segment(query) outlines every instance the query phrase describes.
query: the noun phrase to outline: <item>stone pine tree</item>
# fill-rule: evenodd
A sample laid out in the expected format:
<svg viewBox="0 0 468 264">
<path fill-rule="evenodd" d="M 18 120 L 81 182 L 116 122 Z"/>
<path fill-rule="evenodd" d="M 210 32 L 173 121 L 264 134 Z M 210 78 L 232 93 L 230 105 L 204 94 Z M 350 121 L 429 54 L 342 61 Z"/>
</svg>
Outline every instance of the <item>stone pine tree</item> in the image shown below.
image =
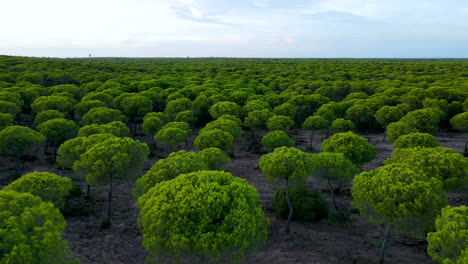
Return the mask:
<svg viewBox="0 0 468 264">
<path fill-rule="evenodd" d="M 141 171 L 144 162 L 149 153 L 149 149 L 147 145 L 138 141 L 127 138 L 111 138 L 89 148 L 85 153 L 80 156 L 80 160 L 74 163 L 73 169 L 84 174 L 87 182 L 91 185 L 108 185 L 107 223 L 111 224 L 111 206 L 113 186 L 113 180 L 118 179 L 129 178 L 138 176 Z"/>
<path fill-rule="evenodd" d="M 80 261 L 72 259 L 72 254 L 67 248 L 67 242 L 62 239 L 61 232 L 66 228 L 66 222 L 60 212 L 52 203 L 42 201 L 40 198 L 29 193 L 21 193 L 13 191 L 0 190 L 0 231 L 1 243 L 0 263 L 10 263 L 14 264 L 31 263 L 76 264 Z"/>
<path fill-rule="evenodd" d="M 334 208 L 338 211 L 340 211 L 336 202 L 334 189 L 342 184 L 349 182 L 353 179 L 354 175 L 358 173 L 359 169 L 341 153 L 322 152 L 318 154 L 312 154 L 312 174 L 320 177 L 326 179 L 328 184 L 331 195 Z"/>
<path fill-rule="evenodd" d="M 309 155 L 295 148 L 289 147 L 281 147 L 276 149 L 271 153 L 265 154 L 260 158 L 259 165 L 260 169 L 264 174 L 266 178 L 272 186 L 278 190 L 284 185 L 286 195 L 286 199 L 289 209 L 287 228 L 287 232 L 290 233 L 290 226 L 294 209 L 290 199 L 290 186 L 293 184 L 297 186 L 300 185 L 304 185 L 311 168 Z"/>
<path fill-rule="evenodd" d="M 24 155 L 33 153 L 40 148 L 43 143 L 45 139 L 44 135 L 30 128 L 22 126 L 9 126 L 4 129 L 0 131 L 0 150 L 2 154 L 9 155 L 14 155 L 16 163 L 15 170 L 16 174 L 19 174 L 20 166 L 20 158 Z"/>
<path fill-rule="evenodd" d="M 464 206 L 457 207 L 447 207 L 442 209 L 441 215 L 436 218 L 435 227 L 435 232 L 428 233 L 427 237 L 428 245 L 427 249 L 430 256 L 436 261 L 440 263 L 457 264 L 468 263 L 466 262 L 462 262 L 468 260 L 468 234 L 468 207 Z"/>
<path fill-rule="evenodd" d="M 355 176 L 352 188 L 353 204 L 359 210 L 361 214 L 377 224 L 384 224 L 385 230 L 384 241 L 382 245 L 379 259 L 379 263 L 383 263 L 385 251 L 391 230 L 400 231 L 416 234 L 423 234 L 428 231 L 431 223 L 440 211 L 447 203 L 447 196 L 442 190 L 443 185 L 440 180 L 426 175 L 423 171 L 406 164 L 399 163 L 384 166 L 372 171 L 367 171 Z"/>
<path fill-rule="evenodd" d="M 318 131 L 327 129 L 329 125 L 329 122 L 324 117 L 317 115 L 315 116 L 311 116 L 306 119 L 303 124 L 303 129 L 310 130 L 311 130 L 310 139 L 310 145 L 309 149 L 313 151 L 313 137 L 315 132 Z"/>
<path fill-rule="evenodd" d="M 468 112 L 464 112 L 454 116 L 450 121 L 451 124 L 454 129 L 458 130 L 463 133 L 468 133 Z M 468 138 L 465 142 L 464 147 L 464 156 L 467 157 L 468 155 Z"/>
<path fill-rule="evenodd" d="M 141 215 L 138 221 L 140 230 L 143 235 L 143 244 L 149 251 L 148 261 L 160 263 L 191 263 L 195 264 L 212 263 L 227 263 L 240 262 L 266 240 L 269 221 L 265 216 L 259 204 L 259 197 L 256 189 L 244 180 L 233 176 L 229 173 L 218 171 L 200 171 L 181 175 L 173 179 L 159 183 L 150 189 L 148 193 L 139 198 L 137 204 L 140 209 Z"/>
</svg>

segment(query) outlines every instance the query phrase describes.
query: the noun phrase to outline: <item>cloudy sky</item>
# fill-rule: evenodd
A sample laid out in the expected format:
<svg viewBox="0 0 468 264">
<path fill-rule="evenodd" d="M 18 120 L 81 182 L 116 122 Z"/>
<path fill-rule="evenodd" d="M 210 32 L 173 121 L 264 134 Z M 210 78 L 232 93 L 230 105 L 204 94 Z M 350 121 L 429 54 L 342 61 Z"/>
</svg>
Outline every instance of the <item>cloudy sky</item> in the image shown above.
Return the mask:
<svg viewBox="0 0 468 264">
<path fill-rule="evenodd" d="M 274 0 L 70 0 L 4 0 L 0 5 L 3 13 L 0 17 L 0 54 L 46 57 L 83 57 L 91 54 L 95 57 L 220 57 L 402 57 L 468 57 L 468 0 L 291 0 L 286 1 Z"/>
</svg>

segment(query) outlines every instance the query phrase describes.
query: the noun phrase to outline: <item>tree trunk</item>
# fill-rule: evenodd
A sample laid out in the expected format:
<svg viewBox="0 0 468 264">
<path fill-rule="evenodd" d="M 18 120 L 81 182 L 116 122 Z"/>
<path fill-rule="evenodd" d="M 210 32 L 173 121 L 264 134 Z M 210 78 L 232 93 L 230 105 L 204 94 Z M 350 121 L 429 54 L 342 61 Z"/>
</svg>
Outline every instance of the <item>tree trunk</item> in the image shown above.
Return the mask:
<svg viewBox="0 0 468 264">
<path fill-rule="evenodd" d="M 108 198 L 107 215 L 107 220 L 110 226 L 111 220 L 111 209 L 112 193 L 112 177 L 111 175 L 109 185 Z"/>
<path fill-rule="evenodd" d="M 18 154 L 16 157 L 16 161 L 15 172 L 16 176 L 19 176 L 20 170 L 20 157 Z"/>
<path fill-rule="evenodd" d="M 136 137 L 136 133 L 137 125 L 136 120 L 133 124 L 132 135 L 133 138 Z"/>
<path fill-rule="evenodd" d="M 287 226 L 287 230 L 286 230 L 289 235 L 290 231 L 290 227 L 292 219 L 293 213 L 293 208 L 292 204 L 290 200 L 289 191 L 289 183 L 287 178 L 286 180 L 286 199 L 289 209 L 288 219 Z"/>
<path fill-rule="evenodd" d="M 326 131 L 326 134 L 324 140 L 329 138 L 330 134 L 330 127 L 328 127 Z"/>
<path fill-rule="evenodd" d="M 46 146 L 44 152 L 44 154 L 47 154 L 49 143 L 49 139 L 46 139 Z"/>
<path fill-rule="evenodd" d="M 313 148 L 313 140 L 314 132 L 316 131 L 312 130 L 310 138 L 310 149 L 312 152 Z"/>
<path fill-rule="evenodd" d="M 53 161 L 55 164 L 57 156 L 57 151 L 59 146 L 57 143 L 54 147 L 53 154 Z"/>
<path fill-rule="evenodd" d="M 90 184 L 87 184 L 87 188 L 86 195 L 88 198 L 90 196 L 90 192 L 91 188 Z"/>
<path fill-rule="evenodd" d="M 328 178 L 328 183 L 330 191 L 332 197 L 332 201 L 336 211 L 338 212 L 339 211 L 336 201 L 334 192 L 333 188 L 329 179 Z"/>
<path fill-rule="evenodd" d="M 389 234 L 389 230 L 391 225 L 389 224 L 388 224 L 386 229 L 383 243 L 381 248 L 379 260 L 379 264 L 383 264 L 384 262 L 384 256 L 385 252 L 388 242 Z"/>
<path fill-rule="evenodd" d="M 464 148 L 464 156 L 467 157 L 468 157 L 468 139 L 465 143 Z"/>
<path fill-rule="evenodd" d="M 387 129 L 387 127 L 385 127 L 383 135 L 383 137 L 382 141 L 385 141 Z"/>
</svg>

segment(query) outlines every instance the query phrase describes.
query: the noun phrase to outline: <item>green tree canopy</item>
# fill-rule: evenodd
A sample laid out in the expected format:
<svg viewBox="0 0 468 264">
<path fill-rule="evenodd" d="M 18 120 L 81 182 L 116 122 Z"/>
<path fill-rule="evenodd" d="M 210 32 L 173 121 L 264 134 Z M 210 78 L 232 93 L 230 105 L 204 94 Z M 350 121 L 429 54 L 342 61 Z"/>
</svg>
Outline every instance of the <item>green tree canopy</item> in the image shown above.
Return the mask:
<svg viewBox="0 0 468 264">
<path fill-rule="evenodd" d="M 62 239 L 61 232 L 66 228 L 66 222 L 58 209 L 54 207 L 52 203 L 48 202 L 43 202 L 40 198 L 28 193 L 21 193 L 3 190 L 0 193 L 0 235 L 2 238 L 2 256 L 0 263 L 4 264 L 11 263 L 49 263 L 53 264 L 74 263 L 80 263 L 72 258 L 72 254 L 67 248 L 67 242 Z"/>
<path fill-rule="evenodd" d="M 63 209 L 65 205 L 65 199 L 70 193 L 73 187 L 71 178 L 62 177 L 53 173 L 45 172 L 36 172 L 29 173 L 24 175 L 10 183 L 10 184 L 2 189 L 3 192 L 8 190 L 18 192 L 26 193 L 30 193 L 41 198 L 42 200 L 48 202 L 52 202 L 58 209 Z"/>
<path fill-rule="evenodd" d="M 37 114 L 34 120 L 35 125 L 37 126 L 46 121 L 59 118 L 65 118 L 65 115 L 57 110 L 46 110 Z"/>
<path fill-rule="evenodd" d="M 420 132 L 424 132 L 429 133 L 437 131 L 439 123 L 445 114 L 443 111 L 437 108 L 424 108 L 426 109 L 421 109 L 413 111 L 408 113 L 400 119 L 400 121 L 406 123 L 411 126 L 415 128 Z"/>
<path fill-rule="evenodd" d="M 9 126 L 4 129 L 0 131 L 0 153 L 8 155 L 12 155 L 16 157 L 16 173 L 19 173 L 20 157 L 26 154 L 30 155 L 40 148 L 43 143 L 45 139 L 44 135 L 30 128 L 22 126 Z"/>
<path fill-rule="evenodd" d="M 330 128 L 333 132 L 337 133 L 338 132 L 344 132 L 353 131 L 355 130 L 355 126 L 353 122 L 351 120 L 347 120 L 343 118 L 337 118 L 331 122 Z"/>
<path fill-rule="evenodd" d="M 173 149 L 177 147 L 180 149 L 180 145 L 186 140 L 187 135 L 187 131 L 181 129 L 176 127 L 169 127 L 167 128 L 162 128 L 158 131 L 154 137 L 155 140 L 161 142 L 165 144 L 170 148 Z"/>
<path fill-rule="evenodd" d="M 217 129 L 230 133 L 234 139 L 238 138 L 241 134 L 241 128 L 235 121 L 225 118 L 220 118 L 222 119 L 217 119 L 207 124 L 204 128 L 199 131 L 199 134 L 203 133 L 210 130 Z"/>
<path fill-rule="evenodd" d="M 90 109 L 87 113 L 83 115 L 81 120 L 79 124 L 83 126 L 93 124 L 106 124 L 115 121 L 125 122 L 126 118 L 118 109 L 114 109 L 105 107 L 95 107 L 97 108 Z"/>
<path fill-rule="evenodd" d="M 311 168 L 310 159 L 309 155 L 295 148 L 289 147 L 278 147 L 271 153 L 266 154 L 261 157 L 259 161 L 259 168 L 264 174 L 266 179 L 272 186 L 278 190 L 280 190 L 282 185 L 285 184 L 286 198 L 289 208 L 288 222 L 287 227 L 287 232 L 290 233 L 290 225 L 292 218 L 294 208 L 292 206 L 289 195 L 289 186 L 291 182 L 298 186 L 305 184 L 306 179 L 310 172 Z"/>
<path fill-rule="evenodd" d="M 380 263 L 383 263 L 384 254 L 390 228 L 391 229 L 402 231 L 409 233 L 423 233 L 428 230 L 432 221 L 447 203 L 447 196 L 442 190 L 442 184 L 440 180 L 426 176 L 423 171 L 411 165 L 405 164 L 390 164 L 372 171 L 367 171 L 355 176 L 352 188 L 353 203 L 360 213 L 375 223 L 386 225 L 386 231 L 383 245 L 381 250 Z"/>
<path fill-rule="evenodd" d="M 0 113 L 0 131 L 8 126 L 13 125 L 14 121 L 14 116 L 10 114 L 6 113 Z"/>
<path fill-rule="evenodd" d="M 311 154 L 312 172 L 313 175 L 323 178 L 327 180 L 330 192 L 332 197 L 332 201 L 335 208 L 338 212 L 338 207 L 336 201 L 334 191 L 336 185 L 340 185 L 351 181 L 355 175 L 359 172 L 359 169 L 350 161 L 345 157 L 343 153 L 337 153 L 324 152 L 317 154 Z"/>
<path fill-rule="evenodd" d="M 389 124 L 386 129 L 386 133 L 388 137 L 389 141 L 394 142 L 401 136 L 413 133 L 415 133 L 419 132 L 415 127 L 407 123 L 400 121 L 396 122 L 394 122 Z"/>
<path fill-rule="evenodd" d="M 221 150 L 217 148 L 213 147 L 210 148 L 206 148 L 200 151 L 198 154 L 208 166 L 209 171 L 210 170 L 224 170 L 229 162 L 230 162 L 230 158 Z"/>
<path fill-rule="evenodd" d="M 458 130 L 463 133 L 468 133 L 468 112 L 464 112 L 454 116 L 454 117 L 450 119 L 450 123 L 454 129 Z M 464 150 L 464 155 L 467 156 L 468 156 L 468 138 L 465 143 Z"/>
<path fill-rule="evenodd" d="M 93 124 L 84 126 L 78 129 L 78 136 L 81 137 L 85 137 L 96 134 L 110 134 L 114 135 L 118 137 L 123 137 L 128 136 L 130 130 L 125 123 L 118 121 L 114 121 L 109 123 L 100 125 L 98 124 Z"/>
<path fill-rule="evenodd" d="M 107 218 L 110 224 L 113 180 L 115 179 L 134 178 L 138 177 L 143 167 L 143 164 L 149 154 L 149 149 L 147 145 L 138 141 L 127 138 L 122 138 L 114 137 L 94 145 L 80 156 L 80 160 L 75 162 L 73 166 L 73 170 L 83 174 L 88 184 L 93 185 L 108 185 L 108 195 Z"/>
<path fill-rule="evenodd" d="M 135 189 L 134 190 L 134 196 L 137 197 L 145 193 L 154 186 L 160 182 L 170 180 L 181 174 L 204 170 L 208 170 L 209 168 L 202 156 L 196 153 L 182 150 L 177 152 L 173 152 L 165 159 L 160 159 L 142 176 L 137 180 Z"/>
<path fill-rule="evenodd" d="M 271 117 L 266 121 L 267 130 L 268 128 L 270 131 L 281 130 L 286 132 L 294 126 L 294 121 L 291 117 L 287 116 L 279 115 L 275 115 Z"/>
<path fill-rule="evenodd" d="M 436 261 L 440 263 L 454 264 L 463 263 L 462 259 L 462 255 L 465 250 L 465 261 L 466 259 L 466 253 L 468 250 L 468 207 L 464 206 L 454 207 L 448 207 L 442 208 L 442 214 L 436 218 L 435 227 L 435 232 L 428 233 L 427 237 L 428 245 L 427 249 L 430 256 Z"/>
<path fill-rule="evenodd" d="M 400 136 L 396 141 L 395 139 L 394 146 L 396 148 L 404 148 L 425 147 L 436 147 L 440 146 L 439 142 L 430 134 L 426 133 L 411 133 L 406 135 Z"/>
<path fill-rule="evenodd" d="M 384 164 L 401 163 L 408 164 L 423 171 L 427 176 L 435 178 L 442 181 L 444 185 L 444 187 L 449 189 L 461 186 L 467 182 L 468 178 L 468 160 L 461 155 L 450 148 L 437 147 L 429 148 L 422 148 L 418 147 L 416 148 L 407 149 L 403 148 L 394 150 L 392 157 L 386 160 Z"/>
<path fill-rule="evenodd" d="M 328 139 L 324 140 L 321 147 L 322 151 L 329 152 L 339 153 L 343 153 L 345 157 L 355 164 L 359 166 L 366 162 L 370 161 L 376 156 L 376 151 L 374 147 L 368 143 L 367 139 L 363 138 L 352 132 L 348 132 L 344 133 L 338 133 L 334 135 Z"/>
<path fill-rule="evenodd" d="M 292 147 L 295 145 L 295 141 L 288 135 L 283 131 L 281 130 L 278 130 L 267 133 L 265 136 L 262 137 L 261 142 L 264 147 L 268 151 L 272 151 L 276 148 L 285 146 L 288 147 Z"/>
<path fill-rule="evenodd" d="M 244 180 L 233 176 L 229 173 L 217 171 L 201 171 L 180 175 L 173 180 L 162 182 L 152 188 L 149 192 L 138 199 L 138 206 L 141 211 L 139 226 L 144 238 L 143 244 L 150 252 L 149 260 L 161 262 L 184 263 L 228 263 L 242 260 L 267 239 L 267 229 L 269 222 L 259 205 L 259 197 L 256 189 Z"/>
<path fill-rule="evenodd" d="M 215 119 L 223 115 L 233 115 L 239 117 L 243 116 L 242 115 L 242 111 L 241 107 L 237 104 L 233 102 L 225 101 L 221 101 L 223 102 L 218 102 L 214 104 L 209 108 L 209 112 L 211 116 Z"/>
<path fill-rule="evenodd" d="M 230 149 L 233 143 L 234 137 L 228 132 L 218 129 L 212 129 L 199 134 L 195 140 L 193 144 L 198 150 L 202 150 L 206 148 L 215 147 L 220 149 L 226 151 Z"/>
<path fill-rule="evenodd" d="M 50 96 L 42 96 L 35 99 L 31 106 L 32 110 L 37 113 L 47 110 L 57 110 L 63 113 L 65 113 L 70 114 L 73 110 L 76 103 L 76 101 L 69 97 L 64 96 L 52 95 Z"/>
</svg>

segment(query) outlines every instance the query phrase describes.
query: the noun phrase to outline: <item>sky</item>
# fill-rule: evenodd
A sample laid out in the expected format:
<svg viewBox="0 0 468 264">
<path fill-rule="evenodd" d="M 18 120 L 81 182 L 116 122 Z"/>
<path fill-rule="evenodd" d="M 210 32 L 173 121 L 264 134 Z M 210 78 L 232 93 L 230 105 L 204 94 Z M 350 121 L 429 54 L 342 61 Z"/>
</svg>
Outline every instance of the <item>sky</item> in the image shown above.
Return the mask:
<svg viewBox="0 0 468 264">
<path fill-rule="evenodd" d="M 87 57 L 89 53 L 94 57 L 251 57 L 326 58 L 468 58 L 468 1 L 464 0 L 291 0 L 284 1 L 273 0 L 96 0 L 2 0 L 0 7 L 3 11 L 0 17 L 0 55 L 11 55 L 45 57 Z"/>
</svg>

